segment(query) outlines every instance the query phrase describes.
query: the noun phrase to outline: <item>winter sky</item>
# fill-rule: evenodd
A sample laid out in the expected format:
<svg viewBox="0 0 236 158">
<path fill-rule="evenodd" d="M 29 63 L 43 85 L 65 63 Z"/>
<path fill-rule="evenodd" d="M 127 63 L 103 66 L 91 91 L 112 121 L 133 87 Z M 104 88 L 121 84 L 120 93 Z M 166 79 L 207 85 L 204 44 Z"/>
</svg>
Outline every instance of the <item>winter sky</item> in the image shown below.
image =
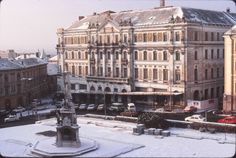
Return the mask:
<svg viewBox="0 0 236 158">
<path fill-rule="evenodd" d="M 125 10 L 136 10 L 153 8 L 159 6 L 159 0 L 3 0 L 0 5 L 0 50 L 14 49 L 17 52 L 27 52 L 40 50 L 44 49 L 46 53 L 55 53 L 56 39 L 56 29 L 61 27 L 66 28 L 70 26 L 73 22 L 77 20 L 78 16 L 85 15 L 83 16 L 90 15 L 94 12 L 102 12 L 106 10 L 120 11 Z M 231 10 L 231 12 L 236 12 L 236 5 L 230 0 L 166 0 L 166 6 L 181 6 L 193 8 L 197 8 L 222 11 L 225 11 L 228 6 Z"/>
</svg>

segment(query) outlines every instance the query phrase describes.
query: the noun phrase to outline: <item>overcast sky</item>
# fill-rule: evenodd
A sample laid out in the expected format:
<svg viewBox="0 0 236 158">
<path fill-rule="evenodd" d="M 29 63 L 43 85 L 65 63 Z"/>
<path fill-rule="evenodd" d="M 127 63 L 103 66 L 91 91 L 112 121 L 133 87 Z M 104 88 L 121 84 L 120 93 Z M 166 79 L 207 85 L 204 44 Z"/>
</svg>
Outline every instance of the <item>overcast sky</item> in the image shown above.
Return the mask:
<svg viewBox="0 0 236 158">
<path fill-rule="evenodd" d="M 3 0 L 0 6 L 0 50 L 14 49 L 17 52 L 30 52 L 44 49 L 46 53 L 55 53 L 56 39 L 56 30 L 61 27 L 66 28 L 70 26 L 76 20 L 78 16 L 85 15 L 90 15 L 94 12 L 101 12 L 107 10 L 111 10 L 116 11 L 154 8 L 159 6 L 159 0 Z M 230 0 L 166 0 L 166 6 L 182 6 L 194 8 L 199 8 L 212 10 L 225 11 L 228 6 L 231 10 L 231 12 L 236 12 L 235 4 Z"/>
</svg>

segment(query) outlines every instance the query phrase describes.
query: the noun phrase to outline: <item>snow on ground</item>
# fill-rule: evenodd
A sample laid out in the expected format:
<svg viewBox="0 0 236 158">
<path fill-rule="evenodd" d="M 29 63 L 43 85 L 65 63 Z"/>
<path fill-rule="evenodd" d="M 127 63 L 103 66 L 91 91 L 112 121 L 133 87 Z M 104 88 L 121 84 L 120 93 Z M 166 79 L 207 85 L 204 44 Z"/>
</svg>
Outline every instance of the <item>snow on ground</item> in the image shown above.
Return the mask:
<svg viewBox="0 0 236 158">
<path fill-rule="evenodd" d="M 143 135 L 137 136 L 132 134 L 132 128 L 136 126 L 136 124 L 111 120 L 106 120 L 79 116 L 77 120 L 80 127 L 80 136 L 96 140 L 99 145 L 100 143 L 99 149 L 93 152 L 82 155 L 82 157 L 106 156 L 108 157 L 112 156 L 125 157 L 231 157 L 234 155 L 236 146 L 235 147 L 236 134 L 222 133 L 211 134 L 207 132 L 202 132 L 190 129 L 174 128 L 170 128 L 171 136 L 160 139 L 159 137 L 151 135 Z M 42 135 L 38 135 L 35 133 L 51 130 L 56 131 L 55 124 L 57 119 L 50 119 L 46 120 L 41 120 L 37 124 L 0 129 L 0 153 L 5 154 L 9 154 L 12 156 L 29 156 L 30 150 L 37 141 L 42 141 L 50 138 Z"/>
</svg>

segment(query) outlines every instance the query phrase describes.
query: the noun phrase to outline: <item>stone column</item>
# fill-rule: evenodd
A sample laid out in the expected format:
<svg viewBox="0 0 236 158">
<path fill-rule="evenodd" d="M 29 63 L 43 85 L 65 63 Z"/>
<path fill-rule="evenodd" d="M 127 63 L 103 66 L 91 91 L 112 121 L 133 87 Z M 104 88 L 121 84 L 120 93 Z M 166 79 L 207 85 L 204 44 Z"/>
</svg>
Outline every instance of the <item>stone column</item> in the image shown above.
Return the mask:
<svg viewBox="0 0 236 158">
<path fill-rule="evenodd" d="M 91 62 L 90 64 L 91 54 L 90 55 L 91 51 L 92 50 L 88 49 L 88 60 L 87 58 L 88 62 L 88 76 L 91 76 Z"/>
<path fill-rule="evenodd" d="M 129 78 L 133 75 L 130 74 L 131 70 L 130 72 L 131 65 L 131 61 L 130 58 L 131 54 L 129 49 L 127 52 L 127 61 L 128 59 L 127 68 L 127 78 Z"/>
<path fill-rule="evenodd" d="M 104 50 L 103 53 L 103 77 L 106 77 L 106 50 Z"/>
<path fill-rule="evenodd" d="M 98 76 L 98 59 L 99 61 L 98 57 L 99 51 L 98 49 L 95 53 L 95 72 L 94 76 Z"/>
<path fill-rule="evenodd" d="M 119 55 L 119 64 L 118 62 L 119 68 L 119 76 L 117 77 L 122 78 L 122 61 L 121 63 L 122 57 L 122 50 L 120 50 Z"/>
<path fill-rule="evenodd" d="M 114 53 L 116 52 L 112 51 L 111 54 L 111 72 L 110 76 L 113 77 L 114 77 Z"/>
</svg>

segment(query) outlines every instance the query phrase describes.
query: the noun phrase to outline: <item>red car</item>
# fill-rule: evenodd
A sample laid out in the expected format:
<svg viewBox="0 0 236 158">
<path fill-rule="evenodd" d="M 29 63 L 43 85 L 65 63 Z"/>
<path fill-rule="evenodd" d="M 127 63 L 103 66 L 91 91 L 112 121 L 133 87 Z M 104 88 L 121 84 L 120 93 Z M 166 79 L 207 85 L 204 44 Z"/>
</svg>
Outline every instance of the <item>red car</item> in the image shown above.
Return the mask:
<svg viewBox="0 0 236 158">
<path fill-rule="evenodd" d="M 232 124 L 236 124 L 236 117 L 234 116 L 229 116 L 227 117 L 226 117 L 217 121 L 219 123 L 223 123 Z"/>
</svg>

